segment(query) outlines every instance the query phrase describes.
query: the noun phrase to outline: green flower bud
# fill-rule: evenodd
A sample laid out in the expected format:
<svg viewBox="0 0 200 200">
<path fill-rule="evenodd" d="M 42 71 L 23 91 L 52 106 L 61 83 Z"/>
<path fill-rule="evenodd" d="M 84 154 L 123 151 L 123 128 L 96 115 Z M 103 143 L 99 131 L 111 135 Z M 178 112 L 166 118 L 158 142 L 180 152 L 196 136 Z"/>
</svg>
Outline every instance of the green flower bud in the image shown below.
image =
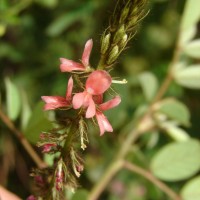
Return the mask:
<svg viewBox="0 0 200 200">
<path fill-rule="evenodd" d="M 128 23 L 127 27 L 130 28 L 135 26 L 136 24 L 137 26 L 138 16 L 135 16 L 131 18 Z"/>
<path fill-rule="evenodd" d="M 129 35 L 125 34 L 119 44 L 120 48 L 121 49 L 125 47 L 127 43 L 128 37 L 128 36 Z"/>
<path fill-rule="evenodd" d="M 102 37 L 101 46 L 101 54 L 105 54 L 108 49 L 110 45 L 110 39 L 111 35 L 109 32 L 107 35 Z"/>
<path fill-rule="evenodd" d="M 121 15 L 120 16 L 119 23 L 124 23 L 128 15 L 129 11 L 129 7 L 125 7 L 122 11 Z"/>
<path fill-rule="evenodd" d="M 113 41 L 115 44 L 119 43 L 122 39 L 126 33 L 125 34 L 125 30 L 124 23 L 117 31 L 114 36 Z"/>
<path fill-rule="evenodd" d="M 119 54 L 119 49 L 118 45 L 115 45 L 110 52 L 108 57 L 107 64 L 109 65 L 113 63 L 117 58 Z"/>
</svg>

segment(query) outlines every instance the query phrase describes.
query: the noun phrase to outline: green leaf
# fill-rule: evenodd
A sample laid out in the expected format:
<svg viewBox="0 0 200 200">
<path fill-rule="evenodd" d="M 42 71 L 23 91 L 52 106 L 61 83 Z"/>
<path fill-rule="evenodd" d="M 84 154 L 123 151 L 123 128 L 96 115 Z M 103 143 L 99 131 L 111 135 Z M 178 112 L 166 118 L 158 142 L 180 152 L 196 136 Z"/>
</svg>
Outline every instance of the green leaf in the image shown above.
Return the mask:
<svg viewBox="0 0 200 200">
<path fill-rule="evenodd" d="M 197 40 L 194 40 L 186 45 L 184 48 L 184 50 L 185 54 L 186 54 L 191 57 L 194 58 L 198 58 L 196 59 L 200 58 L 200 39 L 195 39 Z"/>
<path fill-rule="evenodd" d="M 143 90 L 143 92 L 147 100 L 150 101 L 152 100 L 156 93 L 158 88 L 158 83 L 157 79 L 154 74 L 153 74 L 149 72 L 145 72 L 138 76 L 139 80 L 139 81 Z"/>
<path fill-rule="evenodd" d="M 190 114 L 188 108 L 182 103 L 176 100 L 172 99 L 168 99 L 161 102 L 158 106 L 158 111 L 162 113 L 163 114 L 165 114 L 168 118 L 172 119 L 181 124 L 187 126 L 191 123 L 189 122 L 190 118 Z"/>
<path fill-rule="evenodd" d="M 36 0 L 34 1 L 41 5 L 48 8 L 53 8 L 58 4 L 58 0 Z"/>
<path fill-rule="evenodd" d="M 196 25 L 200 18 L 200 13 L 198 3 L 196 0 L 187 0 L 186 5 L 185 3 L 185 8 L 182 20 L 181 27 L 182 29 L 186 29 L 191 27 L 192 26 Z"/>
<path fill-rule="evenodd" d="M 196 26 L 191 26 L 191 27 L 183 31 L 182 32 L 180 36 L 180 40 L 179 42 L 180 46 L 183 46 L 189 42 L 195 35 L 197 31 L 197 30 Z"/>
<path fill-rule="evenodd" d="M 174 139 L 175 141 L 180 142 L 186 141 L 190 139 L 190 137 L 187 132 L 182 129 L 174 124 L 173 122 L 164 122 L 163 124 L 162 122 L 162 127 L 170 137 Z"/>
<path fill-rule="evenodd" d="M 44 112 L 42 108 L 43 108 L 43 102 L 39 102 L 33 110 L 33 112 L 30 118 L 27 126 L 24 132 L 24 133 L 26 137 L 30 142 L 34 144 L 38 141 L 40 133 L 43 131 L 46 131 L 51 129 L 52 127 L 52 123 L 48 120 L 46 116 L 46 112 Z"/>
<path fill-rule="evenodd" d="M 18 89 L 14 83 L 8 78 L 6 78 L 5 81 L 6 91 L 6 95 L 7 111 L 8 115 L 11 120 L 15 120 L 19 115 L 21 107 L 21 102 L 20 93 Z"/>
<path fill-rule="evenodd" d="M 6 32 L 6 25 L 2 23 L 0 23 L 0 37 L 2 37 Z"/>
<path fill-rule="evenodd" d="M 175 70 L 174 73 L 174 78 L 177 83 L 178 84 L 184 87 L 194 89 L 200 89 L 200 65 L 196 64 L 197 65 L 192 65 L 179 70 Z"/>
<path fill-rule="evenodd" d="M 88 198 L 88 191 L 84 190 L 80 189 L 82 190 L 77 190 L 75 194 L 73 195 L 72 200 L 87 200 Z"/>
<path fill-rule="evenodd" d="M 168 181 L 178 181 L 186 179 L 192 176 L 197 173 L 200 169 L 200 145 L 199 141 L 195 140 L 188 140 L 184 142 L 175 142 L 167 145 L 160 149 L 157 153 L 153 158 L 151 162 L 151 168 L 154 175 L 163 180 Z"/>
<path fill-rule="evenodd" d="M 21 92 L 22 94 L 22 108 L 21 119 L 21 123 L 22 129 L 23 131 L 26 127 L 30 118 L 31 114 L 31 112 L 32 112 L 29 104 L 28 101 L 26 93 L 22 90 Z"/>
<path fill-rule="evenodd" d="M 200 200 L 200 176 L 199 176 L 195 178 L 186 183 L 181 191 L 181 195 L 183 199 L 184 200 Z"/>
<path fill-rule="evenodd" d="M 47 29 L 46 31 L 48 35 L 54 37 L 59 35 L 66 29 L 75 22 L 79 20 L 83 20 L 84 19 L 84 15 L 88 14 L 88 12 L 92 11 L 94 6 L 94 2 L 87 2 L 89 3 L 85 3 L 85 5 L 76 10 L 71 11 L 73 12 L 69 12 L 66 14 L 64 14 L 60 16 L 54 21 L 50 25 Z"/>
</svg>

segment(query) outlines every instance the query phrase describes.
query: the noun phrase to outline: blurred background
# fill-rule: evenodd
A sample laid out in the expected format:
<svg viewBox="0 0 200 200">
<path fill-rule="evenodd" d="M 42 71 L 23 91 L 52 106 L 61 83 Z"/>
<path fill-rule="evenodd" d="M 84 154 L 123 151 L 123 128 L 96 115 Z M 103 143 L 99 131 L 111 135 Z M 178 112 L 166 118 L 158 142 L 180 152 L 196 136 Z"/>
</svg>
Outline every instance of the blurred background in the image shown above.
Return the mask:
<svg viewBox="0 0 200 200">
<path fill-rule="evenodd" d="M 59 71 L 59 58 L 63 57 L 77 61 L 81 58 L 82 52 L 86 41 L 92 37 L 94 44 L 91 57 L 91 65 L 95 67 L 99 60 L 100 36 L 108 25 L 109 17 L 112 13 L 115 0 L 32 0 L 0 0 L 0 91 L 1 109 L 6 110 L 8 96 L 5 89 L 12 85 L 20 91 L 20 98 L 12 96 L 10 100 L 14 105 L 18 100 L 22 102 L 20 114 L 13 118 L 15 125 L 22 130 L 32 144 L 36 142 L 41 131 L 49 125 L 42 111 L 41 95 L 64 95 L 68 78 L 68 75 Z M 185 0 L 150 0 L 147 6 L 151 11 L 140 25 L 137 34 L 130 42 L 126 51 L 122 53 L 112 73 L 113 77 L 127 78 L 128 85 L 116 85 L 115 90 L 122 96 L 122 104 L 117 108 L 106 113 L 115 130 L 113 134 L 107 134 L 103 137 L 99 138 L 97 129 L 89 131 L 90 143 L 84 155 L 85 161 L 85 171 L 80 180 L 80 185 L 89 191 L 110 160 L 114 156 L 120 142 L 127 130 L 134 128 L 134 123 L 133 119 L 138 107 L 146 103 L 140 84 L 137 77 L 142 71 L 151 71 L 161 83 L 166 74 L 168 66 L 172 56 Z M 0 183 L 24 199 L 32 192 L 32 183 L 29 174 L 34 164 L 17 139 L 13 136 L 5 125 L 0 120 Z M 116 200 L 121 199 L 128 200 L 132 199 L 137 200 L 164 200 L 168 198 L 154 186 L 142 177 L 123 171 L 110 183 L 106 192 L 102 195 L 101 199 Z M 199 100 L 200 92 L 196 90 L 184 89 L 173 83 L 166 94 L 179 98 L 188 106 L 191 113 L 191 127 L 187 130 L 193 137 L 199 137 L 200 127 L 200 105 Z M 163 133 L 153 147 L 146 141 L 150 138 L 144 137 L 139 141 L 136 156 L 129 159 L 146 166 L 153 153 L 163 144 L 171 140 Z M 182 182 L 170 184 L 175 190 L 181 187 Z M 36 117 L 37 123 L 32 123 Z"/>
</svg>

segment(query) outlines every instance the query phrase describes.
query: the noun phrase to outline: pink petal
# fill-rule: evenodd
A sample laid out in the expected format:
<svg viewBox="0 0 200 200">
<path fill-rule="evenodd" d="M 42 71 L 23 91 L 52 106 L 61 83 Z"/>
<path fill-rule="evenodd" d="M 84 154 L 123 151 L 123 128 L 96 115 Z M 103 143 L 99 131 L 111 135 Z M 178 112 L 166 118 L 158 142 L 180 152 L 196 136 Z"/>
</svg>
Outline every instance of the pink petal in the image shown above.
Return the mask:
<svg viewBox="0 0 200 200">
<path fill-rule="evenodd" d="M 73 86 L 73 80 L 71 76 L 68 82 L 68 85 L 66 95 L 66 99 L 69 99 L 67 100 L 71 99 Z"/>
<path fill-rule="evenodd" d="M 97 112 L 96 114 L 96 118 L 100 129 L 100 136 L 102 136 L 106 130 L 108 132 L 113 132 L 113 129 L 111 125 L 105 115 L 101 112 Z"/>
<path fill-rule="evenodd" d="M 62 107 L 65 107 L 70 105 L 66 100 L 64 97 L 56 96 L 43 96 L 41 97 L 44 102 L 46 103 L 44 107 L 44 110 L 50 110 Z"/>
<path fill-rule="evenodd" d="M 74 109 L 78 109 L 83 105 L 85 97 L 87 94 L 88 93 L 82 92 L 81 93 L 77 93 L 73 96 L 73 100 L 72 101 L 73 107 Z"/>
<path fill-rule="evenodd" d="M 89 64 L 89 60 L 91 52 L 93 46 L 93 42 L 91 38 L 90 40 L 89 40 L 86 42 L 84 50 L 82 56 L 82 62 L 85 67 L 87 67 Z"/>
<path fill-rule="evenodd" d="M 87 92 L 93 95 L 99 95 L 104 93 L 110 86 L 112 81 L 111 77 L 106 71 L 102 70 L 97 70 L 93 72 L 89 75 L 89 76 L 86 82 L 86 88 Z"/>
<path fill-rule="evenodd" d="M 116 97 L 104 103 L 99 105 L 100 110 L 104 111 L 107 110 L 111 109 L 112 108 L 117 106 L 121 101 L 121 100 L 120 96 L 116 96 Z"/>
<path fill-rule="evenodd" d="M 53 103 L 66 102 L 66 99 L 62 97 L 58 96 L 43 96 L 41 97 L 44 102 L 47 103 Z"/>
<path fill-rule="evenodd" d="M 65 72 L 80 71 L 84 71 L 85 69 L 85 68 L 82 64 L 75 62 L 74 61 L 63 58 L 60 58 L 61 64 L 60 63 L 60 68 L 61 72 Z"/>
<path fill-rule="evenodd" d="M 86 112 L 86 118 L 91 118 L 95 115 L 96 111 L 95 103 L 94 102 L 92 98 L 92 96 L 89 100 L 89 103 L 88 108 Z"/>
</svg>

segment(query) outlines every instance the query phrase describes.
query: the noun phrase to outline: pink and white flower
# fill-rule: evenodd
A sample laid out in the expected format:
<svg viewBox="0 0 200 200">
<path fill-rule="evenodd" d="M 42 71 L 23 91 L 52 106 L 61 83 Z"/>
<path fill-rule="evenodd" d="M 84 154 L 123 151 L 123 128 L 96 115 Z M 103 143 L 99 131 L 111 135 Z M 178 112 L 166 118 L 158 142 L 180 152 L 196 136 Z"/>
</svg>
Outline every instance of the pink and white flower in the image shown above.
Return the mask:
<svg viewBox="0 0 200 200">
<path fill-rule="evenodd" d="M 85 47 L 83 52 L 81 62 L 83 63 L 79 63 L 65 58 L 60 58 L 61 64 L 60 63 L 60 68 L 61 72 L 65 72 L 80 71 L 89 71 L 87 70 L 91 67 L 89 67 L 89 60 L 91 52 L 93 46 L 93 42 L 92 39 L 91 39 L 86 42 Z"/>
<path fill-rule="evenodd" d="M 110 87 L 112 81 L 111 77 L 106 71 L 102 70 L 96 70 L 89 75 L 86 81 L 85 90 L 84 92 L 79 93 L 75 94 L 72 101 L 73 107 L 74 109 L 78 109 L 82 107 L 86 109 L 86 118 L 92 118 L 96 113 L 96 108 L 95 103 L 93 97 L 101 95 Z"/>
<path fill-rule="evenodd" d="M 59 108 L 63 108 L 72 106 L 71 105 L 72 100 L 72 96 L 73 80 L 71 76 L 68 82 L 68 85 L 66 93 L 66 96 L 65 97 L 57 96 L 43 96 L 41 97 L 44 102 L 46 103 L 44 107 L 44 110 L 53 110 Z"/>
</svg>

